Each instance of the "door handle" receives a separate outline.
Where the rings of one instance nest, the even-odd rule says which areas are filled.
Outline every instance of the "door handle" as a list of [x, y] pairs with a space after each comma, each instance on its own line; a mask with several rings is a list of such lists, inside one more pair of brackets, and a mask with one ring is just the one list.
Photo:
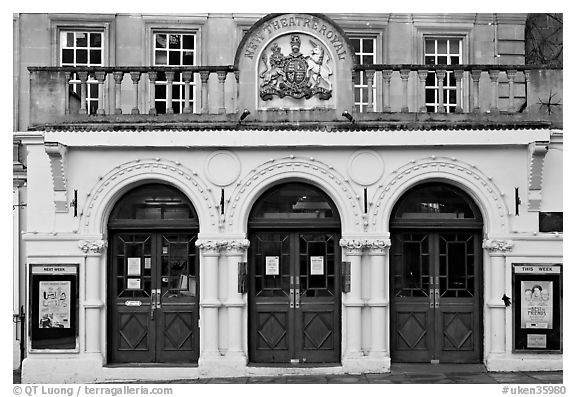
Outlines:
[[435, 308], [439, 308], [439, 304], [440, 296], [439, 289], [437, 288], [435, 288], [434, 293], [435, 298], [434, 299], [435, 302], [434, 305]]
[[434, 290], [432, 287], [429, 291], [429, 306], [430, 308], [434, 308], [435, 306], [435, 297]]
[[154, 320], [155, 302], [155, 289], [153, 289], [151, 290], [150, 301], [150, 320]]
[[295, 291], [295, 307], [296, 309], [300, 308], [300, 293], [299, 288], [296, 288]]
[[289, 306], [290, 308], [294, 308], [295, 296], [295, 290], [294, 288], [290, 288], [289, 299]]

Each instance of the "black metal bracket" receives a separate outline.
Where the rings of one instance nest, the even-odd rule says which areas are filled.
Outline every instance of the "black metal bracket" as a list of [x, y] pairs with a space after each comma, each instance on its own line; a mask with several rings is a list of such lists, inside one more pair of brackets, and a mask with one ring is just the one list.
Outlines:
[[70, 202], [70, 206], [74, 208], [74, 217], [77, 217], [77, 202], [78, 204], [77, 195], [77, 191], [75, 188], [74, 193], [74, 197], [72, 201]]

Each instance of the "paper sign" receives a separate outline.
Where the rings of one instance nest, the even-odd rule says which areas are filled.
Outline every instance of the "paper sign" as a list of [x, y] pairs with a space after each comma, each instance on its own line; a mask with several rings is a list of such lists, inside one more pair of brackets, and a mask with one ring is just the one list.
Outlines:
[[127, 289], [140, 289], [141, 287], [141, 283], [140, 278], [128, 278], [127, 281]]
[[144, 265], [145, 269], [151, 269], [151, 258], [145, 258], [144, 261]]
[[528, 334], [527, 337], [527, 348], [546, 348], [546, 334]]
[[32, 274], [76, 274], [76, 266], [72, 265], [49, 265], [45, 266], [32, 266]]
[[552, 329], [553, 325], [553, 285], [552, 281], [521, 281], [522, 300], [521, 303], [521, 327], [527, 329], [533, 328], [538, 329]]
[[128, 276], [140, 276], [140, 269], [141, 259], [139, 258], [138, 258], [131, 257], [127, 258], [127, 268], [128, 266], [127, 272]]
[[324, 275], [324, 257], [322, 256], [311, 256], [310, 259], [310, 275]]
[[168, 254], [168, 248], [167, 246], [163, 246], [162, 249], [162, 254], [164, 255]]
[[71, 281], [39, 281], [39, 328], [70, 328], [70, 305]]
[[266, 256], [265, 260], [266, 260], [266, 270], [265, 274], [268, 275], [279, 275], [279, 256]]
[[514, 273], [533, 274], [560, 274], [560, 266], [549, 265], [543, 264], [538, 264], [534, 265], [514, 265]]

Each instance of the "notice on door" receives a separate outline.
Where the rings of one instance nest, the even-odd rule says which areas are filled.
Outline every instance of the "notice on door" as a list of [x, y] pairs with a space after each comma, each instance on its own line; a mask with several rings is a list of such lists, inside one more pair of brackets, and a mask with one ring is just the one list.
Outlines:
[[39, 328], [70, 328], [70, 301], [71, 285], [70, 281], [39, 281]]
[[267, 275], [279, 275], [279, 256], [266, 256], [265, 259], [265, 266], [266, 264], [265, 273]]
[[141, 258], [134, 257], [131, 257], [127, 258], [127, 272], [128, 276], [140, 276], [141, 268]]
[[310, 259], [310, 275], [324, 275], [324, 257], [322, 256], [311, 256]]
[[522, 328], [552, 329], [553, 311], [553, 285], [552, 281], [527, 281], [523, 280], [521, 283], [521, 289], [523, 296], [521, 304], [521, 320]]

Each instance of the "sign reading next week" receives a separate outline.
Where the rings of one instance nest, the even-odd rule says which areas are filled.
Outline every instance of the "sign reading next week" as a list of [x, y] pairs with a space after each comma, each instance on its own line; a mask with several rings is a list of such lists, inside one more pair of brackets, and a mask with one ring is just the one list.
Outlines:
[[32, 267], [32, 274], [76, 274], [76, 266], [72, 265], [48, 265], [40, 266], [36, 265]]
[[542, 265], [537, 264], [533, 265], [514, 265], [514, 273], [531, 274], [560, 274], [560, 267], [552, 265]]

